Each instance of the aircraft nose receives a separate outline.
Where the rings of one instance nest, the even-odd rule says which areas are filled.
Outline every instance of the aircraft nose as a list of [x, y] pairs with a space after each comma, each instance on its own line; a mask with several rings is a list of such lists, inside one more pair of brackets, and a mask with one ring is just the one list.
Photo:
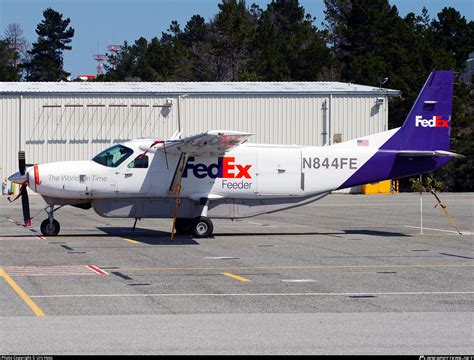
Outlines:
[[22, 175], [20, 172], [16, 172], [9, 177], [8, 178], [9, 181], [20, 185], [24, 183], [28, 178], [28, 172], [26, 172]]

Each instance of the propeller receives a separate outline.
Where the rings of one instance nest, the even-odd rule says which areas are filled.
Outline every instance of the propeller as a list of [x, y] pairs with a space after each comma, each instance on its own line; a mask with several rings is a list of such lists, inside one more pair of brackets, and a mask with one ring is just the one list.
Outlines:
[[[19, 167], [19, 172], [20, 176], [16, 176], [19, 180], [20, 178], [25, 180], [21, 184], [20, 190], [18, 195], [12, 200], [8, 199], [11, 202], [16, 201], [21, 195], [22, 204], [22, 208], [24, 223], [25, 227], [31, 226], [31, 222], [29, 202], [28, 194], [27, 190], [28, 182], [28, 175], [26, 172], [26, 160], [24, 151], [19, 151], [18, 155]], [[15, 177], [16, 173], [15, 175], [10, 178]]]

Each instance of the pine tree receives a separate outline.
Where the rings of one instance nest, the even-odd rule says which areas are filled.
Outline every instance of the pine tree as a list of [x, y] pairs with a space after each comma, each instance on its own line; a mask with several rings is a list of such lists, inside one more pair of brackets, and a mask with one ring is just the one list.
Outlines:
[[63, 51], [73, 49], [68, 45], [74, 35], [74, 29], [71, 27], [68, 28], [70, 22], [69, 18], [63, 20], [61, 14], [50, 8], [43, 12], [44, 20], [36, 27], [36, 32], [38, 36], [38, 41], [33, 43], [32, 50], [28, 52], [32, 55], [32, 60], [24, 65], [28, 71], [27, 81], [57, 81], [66, 80], [70, 73], [63, 70]]
[[310, 14], [305, 14], [304, 8], [300, 5], [298, 0], [273, 0], [261, 14], [258, 23], [258, 32], [254, 46], [257, 60], [255, 66], [257, 73], [267, 80], [308, 81], [320, 80], [325, 67], [331, 66], [335, 59], [331, 55], [322, 32], [318, 31], [312, 24], [314, 20]]
[[437, 19], [434, 19], [431, 24], [434, 36], [433, 36], [437, 47], [445, 50], [454, 57], [457, 69], [462, 69], [464, 66], [470, 52], [474, 50], [474, 21], [467, 22], [465, 17], [461, 15], [458, 11], [450, 7], [445, 7], [437, 15]]
[[210, 42], [212, 46], [210, 53], [214, 67], [215, 80], [220, 81], [236, 81], [240, 79], [240, 75], [247, 72], [249, 64], [252, 58], [252, 46], [257, 24], [254, 16], [246, 6], [245, 0], [223, 0], [218, 6], [220, 11], [210, 23]]
[[0, 81], [20, 81], [20, 75], [16, 64], [19, 58], [17, 52], [13, 48], [9, 40], [8, 39], [4, 40], [0, 40]]

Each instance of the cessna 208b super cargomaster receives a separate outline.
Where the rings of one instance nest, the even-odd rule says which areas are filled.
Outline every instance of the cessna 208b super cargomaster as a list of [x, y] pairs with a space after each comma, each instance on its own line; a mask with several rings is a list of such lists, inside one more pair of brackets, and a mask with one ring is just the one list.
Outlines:
[[112, 146], [95, 156], [92, 160], [49, 163], [26, 167], [24, 151], [19, 156], [20, 170], [8, 179], [21, 185], [21, 193], [25, 225], [31, 225], [27, 190], [27, 186], [44, 198], [48, 217], [41, 225], [41, 232], [47, 236], [57, 235], [61, 226], [54, 218], [55, 210], [64, 205], [71, 205], [86, 209], [93, 208], [100, 216], [136, 219], [145, 218], [174, 218], [171, 232], [191, 233], [196, 237], [210, 237], [214, 226], [209, 218], [245, 218], [299, 206], [318, 200], [334, 190], [382, 180], [410, 176], [434, 170], [446, 164], [455, 154], [449, 151], [454, 72], [450, 71], [433, 71], [428, 78], [402, 127], [325, 147], [293, 146], [250, 144], [245, 143], [251, 134], [233, 131], [212, 131], [183, 138], [176, 136], [169, 140], [139, 139]]

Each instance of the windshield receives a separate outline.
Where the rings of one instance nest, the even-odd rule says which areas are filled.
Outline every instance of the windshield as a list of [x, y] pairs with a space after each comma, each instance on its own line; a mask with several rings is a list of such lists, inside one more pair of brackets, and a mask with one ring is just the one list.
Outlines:
[[116, 167], [126, 160], [129, 157], [133, 154], [133, 150], [122, 145], [115, 145], [103, 151], [94, 157], [92, 160], [99, 164], [109, 167]]

